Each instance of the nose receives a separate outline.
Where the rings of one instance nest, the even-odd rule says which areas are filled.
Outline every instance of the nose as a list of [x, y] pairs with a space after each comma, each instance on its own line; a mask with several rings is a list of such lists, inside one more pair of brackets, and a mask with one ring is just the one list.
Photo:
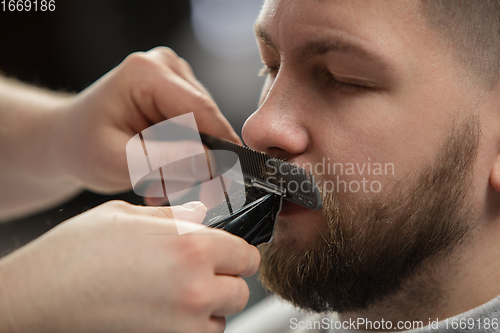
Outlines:
[[242, 130], [242, 136], [245, 143], [251, 148], [281, 158], [288, 160], [292, 160], [302, 154], [306, 151], [310, 142], [309, 133], [305, 125], [307, 117], [306, 109], [300, 105], [305, 101], [301, 97], [300, 84], [294, 83], [292, 79], [287, 80], [286, 76], [278, 76], [269, 89], [265, 98], [257, 111], [250, 116], [245, 123]]

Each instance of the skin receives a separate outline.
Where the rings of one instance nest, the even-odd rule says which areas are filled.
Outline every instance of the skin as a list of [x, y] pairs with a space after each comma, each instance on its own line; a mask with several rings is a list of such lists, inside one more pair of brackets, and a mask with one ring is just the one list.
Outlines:
[[0, 294], [2, 300], [9, 299], [2, 308], [1, 332], [223, 332], [225, 324], [224, 316], [240, 312], [246, 305], [249, 295], [248, 286], [241, 277], [254, 274], [258, 267], [259, 258], [256, 250], [243, 240], [216, 229], [206, 229], [179, 237], [173, 218], [174, 214], [178, 223], [182, 219], [197, 222], [202, 222], [207, 209], [200, 203], [190, 207], [176, 206], [172, 208], [133, 206], [124, 202], [111, 201], [63, 223], [26, 246], [3, 259], [0, 269], [3, 287]]
[[[0, 78], [0, 109], [4, 120], [0, 135], [0, 152], [4, 157], [0, 163], [0, 168], [5, 171], [0, 176], [4, 190], [0, 195], [0, 221], [40, 210], [65, 200], [83, 189], [87, 189], [104, 193], [117, 193], [131, 188], [125, 150], [127, 142], [137, 133], [156, 123], [189, 112], [194, 113], [200, 131], [236, 142], [241, 142], [206, 90], [196, 79], [189, 65], [171, 49], [161, 47], [145, 52], [138, 52], [130, 55], [118, 66], [78, 95], [57, 94]], [[171, 145], [167, 150], [174, 155], [178, 149], [186, 149], [186, 145]]]
[[[141, 207], [122, 202], [109, 202], [63, 223], [37, 239], [0, 260], [0, 332], [223, 332], [225, 324], [224, 316], [242, 311], [248, 300], [249, 294], [247, 283], [240, 277], [254, 274], [258, 268], [260, 257], [258, 250], [242, 239], [219, 230], [205, 229], [179, 236], [176, 223], [182, 220], [199, 223], [205, 218], [206, 207], [198, 202], [187, 206], [161, 207]], [[170, 49], [157, 48], [147, 52], [133, 53], [122, 63], [84, 91], [76, 95], [63, 95], [28, 86], [0, 77], [0, 112], [2, 119], [0, 130], [0, 181], [2, 188], [0, 195], [0, 219], [9, 219], [52, 206], [85, 188], [106, 194], [131, 189], [125, 150], [128, 139], [153, 124], [189, 112], [194, 113], [200, 131], [238, 142], [238, 138], [207, 92], [195, 78], [188, 64]], [[187, 143], [166, 147], [165, 154], [175, 154], [179, 149], [187, 149]]]
[[[415, 304], [408, 304], [407, 297], [413, 291], [410, 285], [390, 299], [385, 299], [367, 310], [342, 315], [343, 319], [361, 317], [373, 320], [442, 319], [464, 312], [480, 305], [500, 294], [500, 264], [491, 254], [500, 252], [498, 241], [500, 234], [500, 101], [497, 86], [486, 90], [468, 70], [459, 66], [450, 49], [446, 49], [436, 33], [427, 27], [414, 2], [387, 3], [383, 1], [295, 1], [271, 0], [266, 2], [256, 24], [256, 32], [263, 61], [269, 73], [262, 94], [260, 108], [245, 122], [242, 139], [252, 148], [282, 157], [300, 165], [321, 163], [323, 156], [336, 163], [394, 163], [396, 173], [382, 176], [364, 176], [369, 180], [379, 180], [383, 185], [381, 195], [433, 162], [454, 121], [462, 116], [476, 114], [482, 126], [478, 155], [474, 168], [471, 205], [478, 214], [479, 221], [469, 221], [474, 227], [469, 242], [434, 267], [435, 285], [446, 297], [442, 303], [430, 306], [422, 299], [422, 312], [411, 319], [408, 310]], [[320, 211], [310, 211], [285, 203], [279, 218], [274, 243], [306, 247], [325, 223]], [[340, 193], [337, 198], [344, 205], [354, 204], [373, 194], [367, 193]], [[324, 46], [339, 40], [355, 45], [319, 52], [326, 47], [314, 47], [311, 43]], [[340, 86], [331, 79], [363, 87]], [[362, 177], [357, 174], [342, 179], [362, 181]]]

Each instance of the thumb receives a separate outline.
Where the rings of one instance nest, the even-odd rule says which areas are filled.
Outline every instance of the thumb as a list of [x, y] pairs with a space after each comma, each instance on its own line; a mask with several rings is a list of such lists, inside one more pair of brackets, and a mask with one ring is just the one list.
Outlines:
[[[184, 204], [180, 206], [174, 206], [170, 207], [173, 219], [177, 221], [186, 221], [193, 222], [201, 224], [206, 216], [207, 209], [205, 205], [201, 202], [197, 201], [193, 201]], [[160, 209], [169, 209], [166, 207], [157, 207]]]
[[[175, 206], [172, 210], [172, 212], [177, 229], [179, 235], [181, 235], [202, 229], [207, 227], [201, 223], [203, 223], [206, 214], [207, 208], [200, 202], [195, 201], [186, 203], [181, 206]], [[194, 222], [196, 223], [187, 223], [184, 221]]]
[[179, 206], [137, 206], [129, 205], [133, 208], [132, 212], [136, 214], [162, 218], [172, 219], [180, 221], [186, 221], [198, 223], [202, 223], [205, 217], [207, 209], [205, 205], [201, 202], [197, 201], [192, 201]]

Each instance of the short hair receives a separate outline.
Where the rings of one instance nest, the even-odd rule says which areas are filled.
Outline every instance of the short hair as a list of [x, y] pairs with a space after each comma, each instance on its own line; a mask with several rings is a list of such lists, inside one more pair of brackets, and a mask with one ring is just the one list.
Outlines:
[[437, 30], [448, 44], [457, 51], [456, 55], [460, 63], [468, 67], [483, 81], [490, 87], [497, 84], [500, 80], [500, 0], [421, 0], [421, 8], [425, 19], [429, 25]]

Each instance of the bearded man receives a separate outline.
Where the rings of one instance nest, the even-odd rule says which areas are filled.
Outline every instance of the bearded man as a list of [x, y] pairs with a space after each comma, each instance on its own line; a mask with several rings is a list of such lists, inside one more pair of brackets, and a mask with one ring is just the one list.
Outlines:
[[[500, 264], [496, 257], [500, 250], [500, 100], [499, 89], [500, 1], [369, 1], [267, 0], [254, 27], [267, 77], [258, 110], [246, 121], [242, 138], [251, 147], [300, 165], [323, 171], [316, 175], [323, 197], [323, 211], [313, 211], [285, 202], [271, 243], [260, 247], [262, 258], [260, 273], [263, 284], [290, 304], [270, 298], [232, 323], [229, 332], [271, 332], [305, 331], [330, 332], [348, 329], [383, 330], [452, 330], [499, 331], [500, 291]], [[394, 169], [370, 173], [361, 166], [393, 164]], [[358, 166], [347, 173], [348, 164]], [[364, 182], [381, 186], [362, 186]]]
[[[315, 171], [323, 197], [323, 211], [312, 211], [284, 202], [272, 242], [261, 247], [260, 275], [266, 286], [281, 298], [272, 297], [230, 325], [228, 332], [332, 332], [353, 329], [369, 330], [470, 331], [499, 332], [500, 292], [500, 163], [500, 97], [499, 90], [500, 46], [499, 0], [418, 0], [396, 1], [370, 0], [267, 0], [255, 26], [267, 78], [258, 110], [245, 122], [242, 139], [251, 147]], [[226, 316], [240, 312], [248, 302], [249, 289], [242, 277], [256, 273], [260, 260], [259, 251], [240, 238], [223, 231], [209, 228], [179, 236], [173, 215], [186, 221], [186, 226], [205, 220], [206, 208], [200, 201], [172, 207], [143, 207], [111, 201], [64, 222], [32, 242], [0, 259], [0, 332], [223, 332]], [[53, 207], [84, 189], [107, 193], [131, 189], [125, 146], [132, 137], [154, 124], [192, 111], [201, 132], [242, 143], [186, 62], [168, 48], [157, 48], [130, 55], [125, 61], [79, 94], [69, 95], [47, 91], [0, 77], [0, 221]], [[164, 154], [176, 154], [187, 147], [177, 144]]]

